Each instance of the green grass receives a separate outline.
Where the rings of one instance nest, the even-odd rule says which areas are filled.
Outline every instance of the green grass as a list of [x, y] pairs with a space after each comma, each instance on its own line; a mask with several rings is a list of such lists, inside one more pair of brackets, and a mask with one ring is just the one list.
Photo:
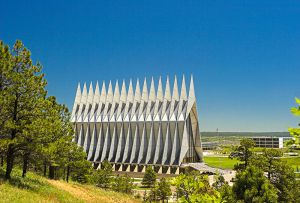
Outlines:
[[298, 166], [299, 171], [300, 169], [300, 157], [283, 157], [282, 160], [284, 160], [288, 163], [287, 164], [293, 167], [296, 172], [297, 166]]
[[133, 178], [133, 181], [136, 182], [142, 182], [142, 179], [140, 178]]
[[43, 177], [30, 172], [28, 173], [26, 178], [21, 178], [21, 170], [15, 170], [12, 175], [12, 179], [8, 181], [3, 179], [4, 171], [0, 167], [0, 202], [15, 202], [19, 203], [48, 202], [70, 202], [74, 203], [91, 202], [101, 202], [105, 203], [122, 202], [134, 203], [139, 201], [128, 195], [111, 191], [104, 190], [91, 185], [84, 185], [76, 183], [67, 183], [64, 181], [51, 181]]
[[[212, 167], [224, 169], [233, 169], [235, 164], [239, 162], [235, 159], [230, 159], [227, 157], [215, 157], [207, 156], [209, 157], [204, 157], [204, 162], [208, 165]], [[282, 160], [286, 161], [288, 165], [289, 165], [295, 169], [296, 172], [297, 165], [300, 171], [300, 157], [283, 157]]]
[[209, 166], [217, 168], [226, 169], [233, 169], [235, 164], [239, 162], [238, 161], [234, 159], [231, 159], [227, 157], [204, 157], [204, 162]]
[[12, 179], [8, 181], [4, 181], [2, 177], [0, 180], [0, 198], [1, 196], [0, 202], [41, 202], [83, 202], [69, 194], [69, 193], [51, 186], [45, 179], [38, 176], [32, 173], [28, 173], [27, 178], [22, 178], [19, 173], [14, 171], [12, 175]]

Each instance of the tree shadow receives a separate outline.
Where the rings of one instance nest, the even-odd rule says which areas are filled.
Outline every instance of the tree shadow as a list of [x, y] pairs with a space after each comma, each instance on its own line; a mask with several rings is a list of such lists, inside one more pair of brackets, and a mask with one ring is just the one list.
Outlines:
[[1, 169], [0, 167], [0, 185], [4, 183], [7, 183], [14, 187], [16, 187], [22, 189], [30, 190], [35, 191], [39, 188], [46, 184], [37, 179], [33, 178], [26, 177], [24, 178], [20, 176], [17, 172], [13, 172], [11, 178], [12, 179], [5, 179], [5, 172], [2, 167]]

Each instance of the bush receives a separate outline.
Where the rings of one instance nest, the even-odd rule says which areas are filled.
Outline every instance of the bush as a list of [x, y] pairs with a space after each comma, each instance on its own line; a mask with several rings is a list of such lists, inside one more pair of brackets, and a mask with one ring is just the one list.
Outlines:
[[145, 173], [145, 174], [142, 181], [142, 185], [145, 187], [150, 188], [154, 186], [155, 184], [157, 175], [156, 174], [152, 167], [147, 167]]
[[132, 191], [134, 187], [133, 182], [133, 181], [129, 175], [128, 177], [127, 173], [125, 176], [119, 176], [119, 175], [114, 178], [113, 179], [111, 182], [111, 186], [112, 190], [117, 191], [115, 192], [120, 192], [128, 194], [132, 194]]
[[109, 188], [111, 183], [112, 177], [111, 179], [112, 172], [112, 168], [111, 164], [107, 161], [103, 161], [101, 165], [102, 165], [101, 169], [97, 170], [95, 170], [92, 176], [92, 182], [96, 184], [96, 186], [103, 188]]

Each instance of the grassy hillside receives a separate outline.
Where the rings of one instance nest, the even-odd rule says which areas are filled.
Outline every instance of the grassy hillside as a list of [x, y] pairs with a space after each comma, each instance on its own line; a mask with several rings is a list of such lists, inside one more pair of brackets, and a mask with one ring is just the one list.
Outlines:
[[83, 185], [75, 183], [67, 183], [63, 181], [59, 181], [49, 180], [33, 173], [28, 173], [28, 175], [25, 179], [20, 176], [20, 171], [15, 171], [13, 174], [13, 178], [9, 181], [4, 181], [2, 177], [3, 177], [3, 170], [0, 169], [0, 202], [22, 202], [26, 203], [35, 202], [70, 202], [74, 203], [79, 202], [91, 202], [112, 203], [119, 202], [134, 203], [139, 201], [127, 195], [110, 191], [106, 191], [89, 185]]

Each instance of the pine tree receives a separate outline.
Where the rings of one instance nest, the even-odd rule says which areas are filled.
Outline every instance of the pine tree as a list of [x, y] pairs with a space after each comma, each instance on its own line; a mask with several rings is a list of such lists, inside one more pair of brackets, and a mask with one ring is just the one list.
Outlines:
[[154, 185], [156, 181], [157, 176], [155, 172], [151, 166], [149, 167], [147, 167], [142, 181], [142, 185], [149, 188], [154, 186]]
[[162, 178], [158, 184], [157, 190], [158, 190], [157, 194], [159, 199], [163, 202], [166, 200], [168, 200], [168, 197], [172, 194], [171, 191], [171, 186], [169, 182], [166, 178]]
[[278, 197], [276, 188], [270, 183], [268, 179], [264, 176], [263, 171], [255, 167], [251, 166], [250, 166], [245, 169], [245, 170], [238, 173], [237, 172], [236, 178], [232, 189], [234, 193], [236, 201], [253, 202], [277, 202]]
[[244, 162], [236, 165], [235, 164], [235, 169], [238, 170], [245, 170], [249, 164], [249, 162], [253, 154], [252, 149], [254, 148], [255, 144], [255, 142], [251, 139], [245, 138], [240, 141], [240, 146], [236, 147], [232, 153], [230, 154], [229, 158], [234, 159], [232, 158], [237, 158], [238, 160]]
[[221, 198], [220, 193], [210, 186], [208, 179], [208, 177], [200, 174], [199, 171], [194, 171], [188, 174], [181, 174], [175, 178], [174, 185], [175, 183], [177, 198], [178, 196], [180, 202], [220, 202]]
[[112, 173], [112, 165], [106, 160], [104, 160], [101, 164], [101, 169], [95, 171], [93, 175], [93, 179], [96, 184], [96, 186], [103, 188], [109, 188], [109, 187], [111, 183], [112, 177], [111, 179]]
[[8, 119], [8, 115], [7, 110], [8, 103], [7, 98], [6, 100], [8, 94], [7, 89], [10, 83], [7, 77], [7, 75], [9, 72], [11, 64], [10, 65], [11, 59], [11, 54], [8, 46], [6, 45], [1, 41], [0, 42], [0, 160], [0, 166], [4, 166], [5, 155], [7, 150], [7, 146], [8, 138], [6, 128], [4, 128], [5, 125]]
[[267, 176], [269, 180], [270, 180], [273, 174], [276, 173], [278, 164], [281, 162], [280, 156], [281, 158], [283, 155], [284, 154], [280, 151], [276, 149], [263, 149], [263, 150], [262, 154], [255, 154], [251, 160], [251, 165], [253, 165], [257, 167], [262, 169], [265, 172], [267, 172]]
[[[21, 41], [16, 41], [10, 54], [6, 53], [8, 56], [4, 67], [0, 68], [2, 72], [1, 76], [8, 84], [1, 91], [0, 103], [2, 104], [1, 117], [5, 117], [5, 122], [1, 124], [1, 130], [4, 136], [3, 141], [5, 142], [6, 154], [6, 172], [5, 177], [9, 180], [14, 165], [14, 161], [16, 154], [24, 149], [30, 140], [27, 136], [26, 131], [29, 127], [34, 119], [39, 117], [40, 115], [38, 110], [43, 103], [46, 95], [44, 74], [41, 73], [41, 64], [33, 65], [32, 63], [30, 51], [25, 48]], [[2, 62], [1, 66], [3, 66]]]
[[127, 174], [123, 175], [125, 176], [120, 176], [118, 175], [114, 178], [112, 182], [112, 186], [111, 188], [115, 191], [124, 193], [128, 194], [132, 194], [132, 191], [134, 187], [132, 178]]
[[4, 159], [6, 162], [6, 179], [9, 179], [16, 160], [22, 162], [23, 168], [22, 176], [25, 177], [30, 163], [34, 164], [35, 170], [42, 164], [44, 165], [44, 175], [46, 176], [47, 167], [49, 167], [49, 177], [52, 178], [58, 177], [57, 169], [61, 169], [67, 172], [67, 179], [71, 175], [78, 181], [85, 182], [90, 172], [91, 165], [86, 159], [86, 153], [72, 141], [73, 137], [73, 125], [70, 121], [70, 113], [65, 105], [58, 104], [54, 96], [47, 97], [47, 93], [45, 89], [46, 83], [44, 76], [41, 72], [42, 68], [40, 64], [33, 65], [30, 51], [25, 48], [21, 41], [17, 41], [11, 50], [0, 41], [0, 164], [3, 165]]

